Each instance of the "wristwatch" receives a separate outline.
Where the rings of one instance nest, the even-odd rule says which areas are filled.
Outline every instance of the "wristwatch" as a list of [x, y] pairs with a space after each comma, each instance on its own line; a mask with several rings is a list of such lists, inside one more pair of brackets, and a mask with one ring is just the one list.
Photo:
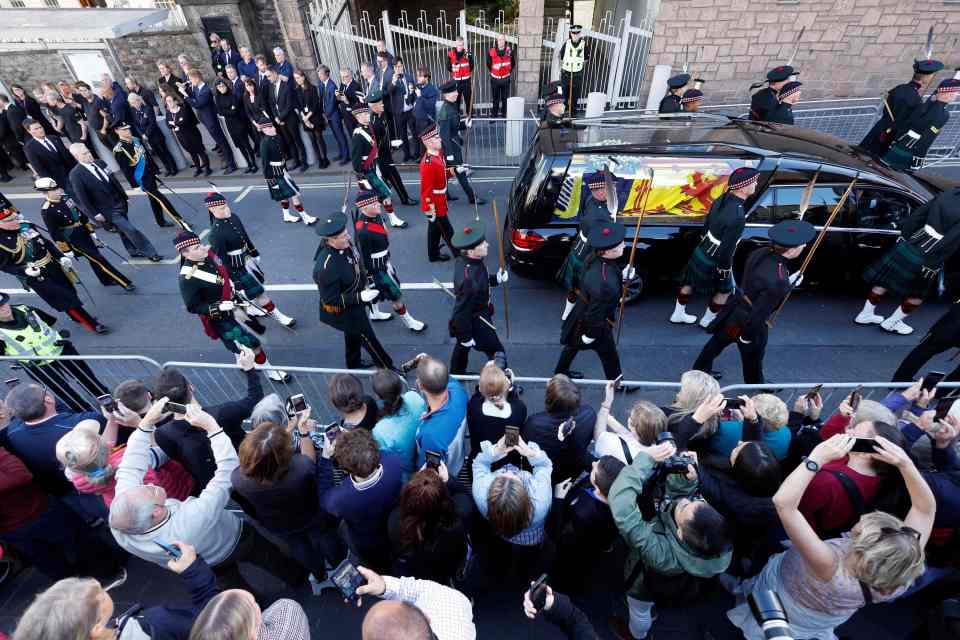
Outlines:
[[819, 464], [815, 461], [808, 457], [804, 459], [804, 464], [807, 469], [816, 474], [821, 468]]

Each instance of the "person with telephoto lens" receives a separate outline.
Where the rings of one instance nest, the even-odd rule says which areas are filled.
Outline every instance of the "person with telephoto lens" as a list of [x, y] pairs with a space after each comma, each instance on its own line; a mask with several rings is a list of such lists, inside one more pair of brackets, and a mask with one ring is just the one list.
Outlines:
[[678, 455], [671, 433], [664, 432], [658, 436], [656, 446], [642, 447], [632, 463], [621, 471], [611, 488], [608, 497], [615, 523], [629, 550], [625, 571], [629, 624], [618, 618], [613, 619], [614, 631], [619, 638], [645, 638], [653, 625], [653, 608], [655, 604], [670, 605], [688, 604], [697, 600], [704, 581], [726, 571], [732, 556], [731, 533], [726, 520], [699, 495], [696, 458], [693, 454]]

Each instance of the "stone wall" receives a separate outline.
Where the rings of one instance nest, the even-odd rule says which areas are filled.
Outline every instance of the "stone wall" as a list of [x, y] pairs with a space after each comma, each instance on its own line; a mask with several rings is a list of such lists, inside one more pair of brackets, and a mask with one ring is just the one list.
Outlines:
[[131, 75], [147, 86], [153, 86], [159, 73], [155, 64], [159, 61], [164, 61], [173, 69], [178, 71], [177, 56], [182, 53], [187, 55], [192, 61], [199, 63], [199, 68], [204, 74], [211, 76], [213, 72], [210, 65], [206, 47], [201, 48], [201, 44], [193, 31], [149, 33], [127, 36], [109, 41], [113, 52], [123, 69], [123, 75]]
[[72, 74], [58, 51], [45, 50], [27, 51], [5, 52], [0, 56], [0, 78], [8, 90], [12, 84], [20, 84], [26, 89], [28, 94], [32, 94], [32, 89], [44, 81], [56, 82], [61, 79], [72, 79]]
[[[800, 81], [804, 82], [803, 99], [857, 97], [874, 97], [911, 76], [912, 59], [920, 57], [930, 25], [935, 29], [934, 55], [952, 68], [958, 61], [950, 48], [956, 39], [951, 28], [960, 18], [960, 5], [937, 3], [920, 5], [900, 0], [804, 0], [790, 3], [773, 0], [662, 0], [644, 77], [651, 78], [654, 64], [671, 64], [677, 73], [682, 66], [684, 44], [690, 44], [691, 58], [700, 49], [700, 57], [692, 63], [690, 72], [708, 81], [704, 88], [708, 104], [747, 102], [749, 85], [764, 79], [766, 70], [787, 61], [795, 46], [794, 41], [801, 28], [806, 26], [794, 66], [801, 70]], [[650, 88], [645, 82], [640, 95], [646, 95]]]

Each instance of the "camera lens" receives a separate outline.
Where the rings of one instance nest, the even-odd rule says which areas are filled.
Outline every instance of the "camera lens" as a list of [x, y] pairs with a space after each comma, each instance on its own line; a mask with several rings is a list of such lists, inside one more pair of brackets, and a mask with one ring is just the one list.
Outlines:
[[761, 628], [765, 639], [770, 640], [780, 639], [789, 640], [793, 638], [790, 630], [787, 616], [781, 601], [776, 592], [768, 590], [752, 592], [748, 597], [748, 602], [755, 620]]

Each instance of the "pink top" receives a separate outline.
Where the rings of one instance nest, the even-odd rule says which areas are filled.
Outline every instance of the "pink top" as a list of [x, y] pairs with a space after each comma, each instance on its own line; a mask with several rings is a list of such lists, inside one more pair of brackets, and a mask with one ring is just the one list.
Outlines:
[[[165, 464], [156, 469], [148, 469], [142, 484], [150, 484], [162, 487], [165, 491], [168, 497], [181, 501], [190, 496], [194, 483], [192, 476], [178, 463], [169, 459]], [[108, 509], [114, 499], [116, 482], [114, 478], [103, 484], [90, 482], [84, 474], [73, 474], [68, 472], [67, 476], [79, 492], [101, 495]], [[112, 451], [108, 459], [109, 464], [115, 469], [121, 464], [126, 445], [121, 445]]]

